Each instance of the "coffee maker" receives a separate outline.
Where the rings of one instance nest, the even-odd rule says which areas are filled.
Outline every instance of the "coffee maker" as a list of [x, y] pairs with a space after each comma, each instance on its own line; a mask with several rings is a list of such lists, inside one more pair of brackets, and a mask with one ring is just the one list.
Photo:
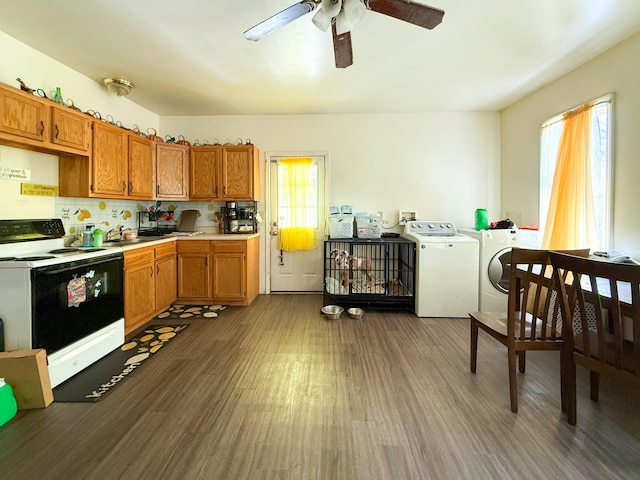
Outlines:
[[222, 209], [224, 228], [224, 233], [255, 233], [257, 229], [255, 218], [255, 214], [257, 206], [257, 202], [251, 201], [235, 202], [237, 201], [227, 201]]

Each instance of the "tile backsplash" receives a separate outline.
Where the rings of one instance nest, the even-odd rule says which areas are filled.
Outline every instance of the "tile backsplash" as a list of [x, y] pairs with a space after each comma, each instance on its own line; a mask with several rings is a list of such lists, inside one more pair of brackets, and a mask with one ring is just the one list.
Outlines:
[[161, 210], [174, 211], [173, 223], [178, 224], [180, 217], [180, 211], [188, 209], [194, 209], [200, 212], [195, 227], [208, 231], [218, 230], [215, 214], [223, 206], [225, 202], [189, 202], [155, 201], [79, 198], [57, 197], [55, 203], [55, 218], [61, 218], [67, 235], [80, 235], [87, 224], [92, 224], [106, 232], [121, 226], [125, 229], [138, 229], [138, 211], [144, 211], [156, 207]]

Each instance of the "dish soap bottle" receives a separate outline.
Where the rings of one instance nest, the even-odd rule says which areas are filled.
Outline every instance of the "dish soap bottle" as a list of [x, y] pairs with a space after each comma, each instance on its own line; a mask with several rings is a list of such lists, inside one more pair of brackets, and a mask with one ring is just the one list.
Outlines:
[[85, 247], [89, 247], [93, 246], [93, 229], [94, 225], [92, 224], [87, 224], [84, 231], [82, 239], [82, 246]]

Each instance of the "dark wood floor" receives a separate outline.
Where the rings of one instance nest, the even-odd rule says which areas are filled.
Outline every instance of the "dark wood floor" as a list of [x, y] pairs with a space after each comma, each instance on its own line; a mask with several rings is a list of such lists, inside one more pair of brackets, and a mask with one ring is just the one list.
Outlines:
[[519, 375], [519, 414], [513, 414], [509, 407], [506, 354], [502, 346], [481, 334], [477, 375], [468, 370], [469, 326], [466, 319], [421, 319], [406, 313], [367, 313], [360, 322], [346, 317], [329, 322], [320, 315], [320, 295], [261, 295], [250, 307], [228, 307], [218, 319], [198, 320], [103, 400], [94, 404], [55, 403], [45, 409], [23, 412], [0, 429], [0, 477], [4, 479], [319, 479], [616, 479], [640, 478], [640, 396], [603, 380], [599, 404], [588, 400], [588, 377], [580, 371], [577, 427], [569, 426], [560, 410], [557, 353], [529, 353], [526, 375]]

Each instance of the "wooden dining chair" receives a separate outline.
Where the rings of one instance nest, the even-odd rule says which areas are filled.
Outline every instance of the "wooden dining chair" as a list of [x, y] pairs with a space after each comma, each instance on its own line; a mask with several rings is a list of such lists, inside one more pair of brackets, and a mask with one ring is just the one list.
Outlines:
[[597, 402], [599, 395], [599, 379], [601, 373], [640, 390], [640, 265], [614, 263], [598, 260], [577, 258], [557, 253], [550, 253], [551, 258], [559, 288], [563, 318], [570, 319], [563, 324], [563, 334], [566, 344], [566, 358], [564, 362], [566, 387], [567, 420], [569, 424], [575, 425], [577, 413], [576, 398], [576, 363], [585, 367], [590, 371], [590, 398]]
[[[555, 293], [554, 278], [549, 258], [549, 250], [544, 250], [513, 248], [511, 252], [511, 259], [509, 269], [509, 287], [507, 312], [470, 312], [471, 341], [470, 354], [470, 370], [475, 374], [477, 367], [478, 330], [482, 330], [507, 347], [510, 401], [512, 411], [517, 413], [516, 355], [520, 372], [525, 373], [526, 350], [562, 350], [563, 344], [561, 326], [560, 307]], [[589, 249], [565, 251], [573, 255], [588, 256]]]

